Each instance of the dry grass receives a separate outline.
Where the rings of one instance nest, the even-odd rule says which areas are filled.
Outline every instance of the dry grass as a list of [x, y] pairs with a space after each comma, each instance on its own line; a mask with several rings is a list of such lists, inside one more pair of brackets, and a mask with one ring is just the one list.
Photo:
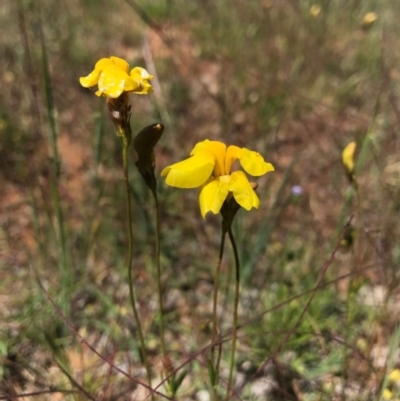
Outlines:
[[[62, 173], [58, 181], [73, 285], [69, 293], [72, 326], [100, 353], [133, 376], [144, 381], [129, 305], [124, 263], [126, 246], [125, 213], [119, 141], [103, 110], [104, 102], [79, 86], [78, 77], [88, 74], [97, 58], [116, 55], [154, 71], [159, 88], [152, 97], [133, 97], [133, 132], [159, 120], [167, 127], [156, 153], [157, 171], [186, 156], [197, 141], [210, 138], [256, 149], [277, 168], [275, 173], [258, 180], [261, 209], [238, 215], [235, 225], [243, 271], [240, 322], [237, 379], [246, 380], [240, 399], [317, 399], [378, 400], [388, 365], [387, 356], [399, 317], [399, 165], [400, 89], [399, 10], [393, 1], [325, 1], [317, 18], [310, 15], [311, 1], [166, 1], [74, 0], [70, 2], [7, 0], [0, 3], [0, 49], [2, 62], [0, 89], [0, 399], [59, 400], [63, 399], [144, 400], [143, 390], [90, 352], [74, 333], [65, 331], [52, 305], [34, 281], [33, 267], [53, 298], [60, 292], [60, 258], [50, 184], [53, 179], [40, 34], [42, 29], [50, 69]], [[218, 257], [219, 218], [211, 216], [205, 223], [199, 216], [196, 191], [180, 191], [165, 187], [160, 179], [159, 187], [162, 210], [162, 261], [165, 292], [168, 350], [177, 366], [208, 343], [214, 268]], [[155, 377], [160, 378], [162, 361], [159, 353], [152, 208], [152, 201], [132, 164], [132, 188], [135, 217], [135, 283]], [[277, 349], [306, 307], [310, 294], [286, 303], [292, 297], [314, 287], [351, 215], [354, 245], [342, 246], [329, 266], [321, 288], [289, 339]], [[194, 399], [208, 382], [204, 353], [191, 362], [178, 400]], [[340, 162], [342, 147], [354, 139], [358, 144], [359, 207]], [[232, 289], [220, 298], [224, 332], [229, 333]], [[264, 381], [273, 377], [275, 393], [256, 396]], [[222, 266], [225, 283], [231, 270], [232, 257], [228, 246]], [[365, 13], [376, 11], [379, 19], [367, 29], [361, 27]], [[49, 391], [49, 394], [17, 398], [17, 394]], [[251, 374], [269, 358], [273, 357], [255, 378]], [[291, 192], [294, 185], [302, 186], [300, 197]], [[76, 394], [63, 394], [55, 389], [73, 389]], [[131, 5], [136, 3], [145, 14], [138, 13]], [[395, 365], [400, 362], [392, 350]]]

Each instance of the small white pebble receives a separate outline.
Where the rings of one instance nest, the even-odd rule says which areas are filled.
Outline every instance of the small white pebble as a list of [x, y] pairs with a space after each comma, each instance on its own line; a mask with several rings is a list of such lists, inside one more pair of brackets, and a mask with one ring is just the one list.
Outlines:
[[211, 399], [209, 392], [206, 390], [201, 390], [197, 392], [195, 396], [196, 400], [197, 401], [210, 401]]

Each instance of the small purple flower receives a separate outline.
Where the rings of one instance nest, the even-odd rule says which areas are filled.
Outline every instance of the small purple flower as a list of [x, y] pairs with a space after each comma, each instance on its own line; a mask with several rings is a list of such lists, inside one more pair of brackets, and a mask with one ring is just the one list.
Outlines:
[[291, 189], [291, 191], [292, 195], [297, 196], [299, 196], [303, 194], [303, 188], [299, 185], [294, 185]]

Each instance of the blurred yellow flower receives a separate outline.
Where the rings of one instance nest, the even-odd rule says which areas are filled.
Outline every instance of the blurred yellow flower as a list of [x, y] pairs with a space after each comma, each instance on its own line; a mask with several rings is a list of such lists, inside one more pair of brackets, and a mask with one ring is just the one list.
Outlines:
[[345, 168], [349, 175], [352, 175], [354, 172], [354, 156], [356, 148], [356, 142], [353, 141], [348, 144], [344, 149], [342, 153], [342, 162]]
[[384, 389], [383, 393], [382, 394], [382, 399], [387, 400], [391, 400], [392, 396], [393, 396], [392, 392], [388, 389]]
[[395, 369], [391, 371], [388, 377], [389, 381], [395, 383], [399, 384], [400, 382], [400, 369]]
[[223, 142], [206, 140], [196, 144], [191, 153], [190, 158], [167, 167], [162, 171], [161, 175], [166, 177], [166, 183], [171, 186], [181, 188], [190, 188], [201, 187], [199, 201], [203, 219], [209, 211], [215, 214], [219, 213], [224, 202], [231, 192], [237, 203], [245, 209], [258, 208], [260, 201], [243, 171], [231, 171], [232, 165], [237, 160], [248, 174], [255, 176], [260, 176], [274, 170], [272, 164], [265, 162], [262, 156], [257, 152], [235, 146], [226, 147]]
[[315, 18], [318, 17], [321, 12], [321, 6], [317, 4], [313, 4], [310, 8], [310, 15]]
[[123, 92], [132, 92], [138, 94], [149, 94], [152, 90], [152, 86], [148, 81], [154, 78], [146, 70], [140, 67], [133, 68], [128, 75], [129, 68], [129, 64], [123, 59], [115, 57], [101, 59], [97, 62], [93, 71], [88, 76], [80, 78], [80, 83], [83, 87], [88, 88], [97, 85], [99, 89], [95, 92], [97, 96], [106, 96], [112, 98], [118, 98]]
[[378, 19], [378, 15], [374, 12], [368, 12], [364, 17], [362, 25], [363, 28], [368, 28], [374, 24], [374, 22]]

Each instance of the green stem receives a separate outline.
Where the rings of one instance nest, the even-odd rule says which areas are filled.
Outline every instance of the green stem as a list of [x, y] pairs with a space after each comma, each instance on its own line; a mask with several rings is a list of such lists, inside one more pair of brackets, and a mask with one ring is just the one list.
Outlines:
[[[352, 323], [354, 319], [355, 283], [358, 278], [357, 274], [358, 268], [358, 264], [356, 244], [361, 226], [360, 217], [361, 219], [361, 204], [359, 191], [357, 183], [353, 177], [353, 185], [356, 195], [356, 217], [355, 221], [356, 223], [355, 232], [351, 246], [352, 254], [352, 264], [350, 277], [348, 285], [347, 296], [346, 331], [345, 329], [344, 344], [343, 371], [344, 380], [347, 380], [347, 370], [348, 358], [347, 345], [350, 339], [350, 334], [352, 327]], [[342, 397], [343, 401], [346, 401], [346, 394], [343, 387]]]
[[160, 327], [161, 347], [162, 355], [165, 361], [167, 357], [165, 342], [164, 319], [164, 314], [162, 292], [161, 276], [160, 255], [160, 215], [159, 204], [157, 194], [155, 191], [151, 191], [153, 195], [155, 203], [156, 217], [156, 254], [157, 276], [157, 282], [159, 303], [160, 319]]
[[224, 249], [226, 230], [222, 225], [220, 248], [219, 253], [219, 258], [214, 278], [213, 308], [213, 315], [212, 336], [211, 361], [211, 365], [214, 370], [213, 373], [215, 376], [212, 383], [214, 399], [217, 400], [216, 387], [218, 383], [218, 376], [220, 359], [221, 351], [221, 343], [219, 346], [219, 351], [217, 360], [215, 363], [215, 344], [217, 337], [218, 332], [217, 311], [217, 305], [219, 286], [219, 279], [222, 260]]
[[60, 199], [58, 189], [58, 179], [56, 176], [55, 179], [51, 181], [51, 196], [55, 212], [57, 224], [57, 228], [60, 246], [61, 261], [61, 277], [62, 285], [61, 294], [62, 310], [68, 317], [69, 315], [70, 306], [67, 299], [67, 295], [70, 291], [71, 279], [71, 275], [69, 265], [69, 260], [67, 254], [66, 247], [66, 238], [64, 228], [64, 223], [63, 216], [61, 208]]
[[[142, 356], [146, 371], [149, 386], [151, 387], [151, 374], [150, 367], [148, 363], [147, 355], [144, 337], [142, 328], [136, 305], [135, 296], [133, 288], [132, 271], [133, 243], [132, 220], [132, 213], [129, 183], [128, 160], [128, 155], [129, 143], [126, 137], [122, 137], [123, 147], [123, 168], [127, 202], [128, 231], [129, 237], [129, 242], [128, 261], [127, 265], [128, 271], [129, 293], [130, 301], [138, 331]], [[152, 400], [154, 400], [154, 396], [152, 393]]]
[[60, 266], [61, 286], [60, 297], [61, 309], [67, 317], [69, 314], [70, 308], [69, 295], [71, 291], [71, 279], [72, 275], [70, 269], [70, 262], [67, 250], [67, 243], [63, 215], [61, 205], [58, 185], [60, 177], [60, 159], [57, 144], [57, 139], [58, 135], [56, 125], [54, 100], [53, 97], [52, 85], [46, 48], [42, 28], [41, 21], [39, 18], [39, 31], [41, 46], [41, 50], [43, 74], [45, 86], [45, 90], [47, 117], [50, 129], [49, 142], [51, 150], [52, 168], [51, 176], [50, 180], [51, 196], [56, 218], [58, 239], [60, 248], [60, 255], [61, 261]]
[[233, 325], [232, 338], [231, 355], [229, 375], [227, 388], [226, 401], [229, 401], [229, 397], [232, 384], [234, 364], [235, 360], [236, 344], [237, 337], [238, 315], [239, 294], [240, 284], [240, 266], [238, 252], [236, 243], [232, 231], [231, 226], [229, 226], [228, 231], [228, 235], [233, 249], [235, 262], [235, 295], [234, 304]]

